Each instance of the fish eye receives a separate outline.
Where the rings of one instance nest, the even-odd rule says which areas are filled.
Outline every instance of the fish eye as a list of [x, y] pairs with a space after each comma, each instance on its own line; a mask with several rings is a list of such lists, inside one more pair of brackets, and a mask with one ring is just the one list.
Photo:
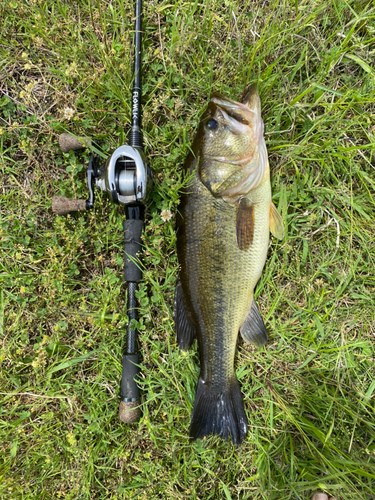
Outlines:
[[215, 119], [211, 119], [207, 122], [206, 127], [210, 130], [216, 131], [217, 130], [219, 125], [217, 121]]

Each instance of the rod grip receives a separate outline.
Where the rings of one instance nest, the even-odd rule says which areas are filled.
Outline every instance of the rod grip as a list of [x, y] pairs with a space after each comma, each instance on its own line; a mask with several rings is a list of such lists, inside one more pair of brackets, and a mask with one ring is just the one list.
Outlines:
[[140, 404], [140, 392], [137, 383], [137, 379], [139, 372], [139, 354], [123, 354], [122, 365], [121, 394], [121, 400], [119, 408], [119, 420], [125, 423], [131, 423], [139, 421], [141, 415]]
[[124, 230], [125, 236], [124, 249], [125, 253], [124, 258], [124, 279], [128, 282], [139, 282], [142, 278], [142, 271], [140, 267], [140, 253], [142, 249], [141, 239], [144, 222], [139, 219], [128, 219], [124, 221]]
[[76, 137], [68, 133], [64, 133], [59, 136], [59, 141], [60, 149], [65, 153], [69, 152], [69, 151], [82, 149], [92, 144], [91, 138], [85, 137]]
[[69, 214], [70, 212], [86, 210], [87, 209], [86, 200], [76, 199], [71, 199], [61, 196], [54, 196], [52, 199], [52, 210], [55, 214], [62, 215]]

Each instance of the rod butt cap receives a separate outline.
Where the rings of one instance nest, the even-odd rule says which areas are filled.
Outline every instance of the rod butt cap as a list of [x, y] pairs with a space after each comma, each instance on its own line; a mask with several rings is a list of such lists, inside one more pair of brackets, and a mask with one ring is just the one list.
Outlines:
[[126, 423], [135, 423], [139, 421], [141, 417], [140, 401], [138, 398], [136, 401], [130, 402], [121, 401], [119, 407], [119, 418], [121, 422]]

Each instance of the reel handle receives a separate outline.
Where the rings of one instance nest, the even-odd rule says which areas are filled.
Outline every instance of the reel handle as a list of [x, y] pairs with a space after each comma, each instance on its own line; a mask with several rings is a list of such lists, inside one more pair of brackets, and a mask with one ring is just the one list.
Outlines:
[[[95, 180], [100, 174], [99, 165], [98, 167], [99, 157], [93, 152], [92, 152], [87, 171], [87, 182], [90, 194], [89, 200], [75, 199], [71, 199], [61, 196], [54, 196], [52, 199], [52, 212], [58, 215], [63, 215], [78, 211], [85, 211], [93, 208], [94, 202], [94, 188]], [[96, 143], [87, 137], [76, 137], [68, 133], [64, 133], [59, 136], [59, 141], [60, 149], [65, 153], [74, 150], [84, 149], [84, 148]]]
[[75, 211], [84, 211], [88, 209], [86, 200], [78, 199], [71, 199], [61, 196], [54, 196], [52, 199], [52, 212], [58, 215], [63, 215], [68, 214]]
[[59, 142], [60, 148], [64, 153], [68, 153], [69, 151], [82, 149], [92, 144], [92, 140], [87, 137], [76, 137], [68, 133], [64, 133], [59, 136]]

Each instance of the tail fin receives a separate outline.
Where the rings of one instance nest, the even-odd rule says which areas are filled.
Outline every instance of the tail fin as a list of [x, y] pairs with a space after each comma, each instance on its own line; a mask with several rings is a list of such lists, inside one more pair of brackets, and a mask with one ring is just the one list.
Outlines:
[[214, 387], [206, 383], [199, 377], [189, 434], [192, 439], [202, 438], [213, 433], [227, 440], [230, 435], [233, 444], [238, 445], [244, 440], [247, 432], [247, 420], [245, 412], [241, 393], [238, 381], [234, 376], [231, 382], [224, 387]]

